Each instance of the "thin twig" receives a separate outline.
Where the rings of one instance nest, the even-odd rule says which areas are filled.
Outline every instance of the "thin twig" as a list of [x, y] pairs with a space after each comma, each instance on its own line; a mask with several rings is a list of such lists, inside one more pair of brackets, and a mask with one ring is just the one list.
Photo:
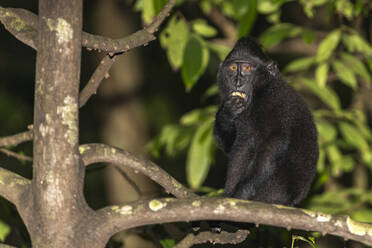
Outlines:
[[30, 157], [26, 155], [19, 154], [10, 150], [4, 148], [0, 148], [0, 152], [1, 152], [9, 156], [14, 157], [17, 159], [25, 161], [31, 161], [33, 160], [32, 157]]
[[33, 132], [31, 131], [24, 131], [26, 132], [19, 133], [14, 135], [1, 138], [0, 139], [0, 147], [13, 146], [15, 146], [19, 144], [27, 141], [31, 141], [33, 138]]
[[92, 75], [87, 84], [81, 92], [80, 94], [79, 101], [79, 106], [80, 108], [85, 105], [89, 98], [94, 94], [96, 94], [96, 92], [103, 79], [106, 77], [108, 72], [115, 61], [116, 60], [116, 56], [115, 55], [111, 56], [110, 55], [106, 55], [101, 61], [95, 71]]
[[[155, 39], [154, 32], [156, 32], [161, 24], [169, 14], [176, 2], [175, 0], [169, 0], [165, 5], [161, 11], [153, 20], [149, 25], [145, 27], [141, 30], [133, 34], [128, 37], [123, 38], [120, 42], [126, 44], [121, 52], [124, 52], [138, 46], [144, 45], [151, 41]], [[92, 95], [96, 93], [98, 88], [102, 82], [102, 80], [108, 76], [108, 72], [116, 60], [116, 56], [121, 54], [111, 51], [108, 55], [103, 58], [93, 74], [84, 88], [80, 94], [79, 105], [81, 107], [85, 105], [85, 104]], [[84, 38], [92, 35], [88, 34], [83, 37], [83, 45], [88, 45], [87, 41], [90, 39]], [[92, 46], [98, 49], [101, 49], [97, 47], [99, 43], [97, 43]], [[121, 45], [115, 41], [116, 47], [120, 47]], [[93, 36], [90, 40], [94, 40]], [[106, 42], [101, 41], [102, 44]], [[128, 41], [124, 41], [125, 38]]]
[[153, 20], [149, 25], [145, 27], [145, 30], [150, 33], [158, 32], [157, 31], [158, 29], [167, 16], [169, 16], [169, 13], [176, 3], [176, 0], [169, 0], [165, 5], [161, 11]]

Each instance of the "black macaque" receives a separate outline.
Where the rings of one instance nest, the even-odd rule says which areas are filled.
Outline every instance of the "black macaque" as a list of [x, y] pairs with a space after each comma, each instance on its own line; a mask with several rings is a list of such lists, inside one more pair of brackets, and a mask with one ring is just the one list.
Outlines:
[[251, 38], [241, 38], [220, 66], [218, 74], [218, 80], [221, 103], [217, 113], [214, 128], [214, 136], [219, 147], [227, 154], [228, 164], [226, 181], [223, 196], [292, 206], [300, 202], [307, 194], [316, 172], [316, 166], [318, 158], [317, 132], [311, 114], [304, 101], [293, 88], [283, 80], [276, 65], [267, 55], [263, 53], [259, 45]]

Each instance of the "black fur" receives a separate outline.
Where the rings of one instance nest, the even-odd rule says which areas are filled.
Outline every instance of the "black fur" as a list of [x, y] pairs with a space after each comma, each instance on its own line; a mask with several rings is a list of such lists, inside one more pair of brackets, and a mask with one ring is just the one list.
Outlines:
[[[218, 79], [221, 103], [215, 119], [214, 135], [218, 145], [227, 154], [228, 160], [227, 176], [223, 196], [287, 205], [295, 205], [306, 196], [308, 192], [315, 174], [318, 157], [317, 132], [310, 112], [302, 98], [282, 79], [275, 63], [266, 55], [262, 51], [259, 45], [250, 38], [243, 38], [238, 41], [233, 49], [219, 68]], [[245, 94], [244, 98], [238, 95], [232, 95], [233, 91]], [[235, 65], [232, 70], [230, 65]]]

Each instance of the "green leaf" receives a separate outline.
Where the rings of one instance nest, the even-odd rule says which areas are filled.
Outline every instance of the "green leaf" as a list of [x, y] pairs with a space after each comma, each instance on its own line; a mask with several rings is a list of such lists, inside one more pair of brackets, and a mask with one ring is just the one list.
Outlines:
[[316, 71], [316, 80], [317, 84], [321, 87], [324, 87], [326, 85], [327, 81], [329, 68], [329, 64], [327, 63], [322, 63], [318, 65]]
[[357, 87], [357, 81], [354, 73], [351, 69], [344, 65], [341, 61], [337, 60], [336, 60], [332, 62], [332, 64], [333, 68], [337, 75], [340, 80], [346, 85], [352, 88], [352, 89], [356, 89]]
[[314, 42], [315, 38], [315, 32], [309, 29], [305, 29], [307, 28], [303, 29], [302, 34], [301, 32], [302, 38], [305, 42], [309, 44]]
[[163, 248], [171, 248], [175, 246], [175, 240], [171, 239], [163, 239], [159, 241], [162, 247]]
[[142, 18], [142, 20], [146, 23], [150, 23], [155, 15], [155, 11], [154, 0], [143, 0]]
[[211, 1], [207, 0], [203, 0], [201, 1], [200, 2], [200, 7], [203, 12], [203, 13], [208, 14], [209, 14], [213, 6], [212, 5]]
[[10, 234], [11, 230], [10, 226], [6, 223], [1, 220], [0, 221], [0, 241], [3, 242], [5, 241], [6, 237]]
[[187, 157], [186, 166], [186, 172], [187, 180], [189, 184], [192, 189], [198, 189], [203, 183], [209, 171], [209, 168], [212, 160], [215, 147], [213, 140], [213, 119], [203, 123], [196, 131], [194, 136], [193, 136]]
[[314, 12], [313, 8], [319, 6], [320, 6], [328, 2], [328, 0], [300, 0], [300, 3], [303, 5], [304, 11], [307, 16], [307, 17], [312, 18], [314, 17]]
[[202, 109], [195, 109], [185, 114], [181, 117], [180, 121], [182, 125], [192, 125], [204, 122], [208, 120], [209, 119], [213, 119], [214, 116], [217, 110], [217, 106], [213, 105]]
[[318, 63], [322, 62], [328, 59], [332, 54], [335, 49], [338, 45], [341, 35], [341, 31], [338, 29], [336, 29], [326, 36], [321, 42], [318, 48], [316, 59]]
[[348, 34], [343, 34], [342, 39], [342, 41], [345, 45], [347, 47], [348, 51], [352, 52], [357, 51], [361, 53], [365, 56], [372, 56], [372, 48], [370, 44], [363, 38], [356, 33], [350, 35]]
[[335, 145], [329, 145], [331, 146], [327, 146], [326, 150], [328, 159], [330, 162], [331, 163], [332, 175], [336, 176], [340, 176], [342, 172], [341, 168], [340, 167], [340, 162], [342, 159], [342, 155], [337, 146]]
[[339, 13], [340, 13], [346, 17], [347, 19], [351, 20], [353, 16], [354, 8], [353, 4], [350, 1], [346, 0], [339, 0], [335, 2], [336, 11]]
[[334, 141], [337, 136], [337, 131], [335, 127], [333, 125], [326, 121], [321, 121], [317, 122], [317, 128], [320, 138], [320, 139], [322, 142], [323, 143], [328, 143]]
[[258, 1], [258, 11], [263, 14], [268, 14], [273, 12], [279, 9], [280, 5], [279, 4], [275, 4], [273, 1], [269, 0], [262, 0]]
[[337, 95], [332, 90], [325, 86], [326, 87], [319, 87], [313, 80], [306, 78], [302, 78], [300, 79], [302, 83], [302, 84], [306, 86], [308, 88], [326, 104], [331, 108], [334, 110], [339, 110], [340, 108], [340, 101]]
[[212, 42], [207, 42], [207, 45], [209, 49], [216, 53], [220, 60], [223, 61], [231, 50], [232, 49], [228, 47], [223, 45], [216, 44]]
[[368, 149], [368, 145], [366, 141], [359, 131], [356, 127], [346, 122], [341, 122], [339, 125], [340, 131], [343, 137], [347, 143], [357, 148], [364, 149]]
[[169, 31], [170, 36], [169, 37], [168, 53], [167, 53], [170, 64], [175, 67], [178, 68], [182, 65], [184, 54], [184, 53], [189, 35], [189, 31], [187, 25], [183, 20], [179, 20], [179, 21], [175, 23], [175, 24]]
[[244, 6], [246, 6], [246, 13], [240, 18], [238, 26], [238, 36], [239, 38], [245, 36], [249, 34], [254, 23], [256, 19], [257, 13], [257, 0], [252, 0], [246, 1], [239, 0], [237, 1], [241, 3], [245, 3]]
[[364, 4], [363, 0], [356, 0], [355, 7], [355, 13], [354, 11], [355, 16], [357, 16], [362, 12], [364, 5]]
[[213, 37], [217, 34], [217, 30], [213, 27], [207, 24], [207, 22], [203, 19], [198, 19], [192, 22], [192, 27], [195, 32], [196, 33], [202, 36], [207, 37]]
[[298, 35], [301, 34], [302, 29], [289, 23], [282, 23], [270, 27], [270, 28], [266, 29], [264, 33], [260, 36], [260, 41], [263, 47], [266, 48], [271, 47], [279, 43], [283, 40], [287, 38], [293, 37]]
[[203, 100], [207, 99], [207, 98], [218, 94], [218, 85], [216, 84], [214, 84], [210, 86], [205, 92], [202, 97]]
[[351, 69], [354, 72], [362, 78], [365, 82], [369, 83], [371, 82], [371, 78], [370, 74], [362, 61], [361, 61], [356, 57], [348, 53], [341, 53], [341, 58], [343, 59], [344, 65]]
[[358, 221], [365, 222], [372, 222], [372, 212], [370, 208], [361, 208], [363, 209], [358, 209], [354, 212], [352, 213], [351, 217], [356, 220]]
[[156, 14], [158, 14], [161, 10], [165, 4], [166, 1], [164, 0], [141, 0], [141, 2], [137, 5], [135, 6], [137, 10], [138, 9], [142, 7], [142, 19], [145, 23], [149, 23], [152, 21]]
[[184, 54], [182, 67], [181, 68], [181, 75], [187, 91], [191, 90], [201, 75], [204, 71], [208, 63], [209, 59], [209, 51], [206, 46], [204, 41], [200, 39], [200, 38], [196, 36], [192, 36], [187, 43]]
[[163, 127], [163, 128], [159, 136], [155, 138], [151, 144], [152, 152], [154, 155], [159, 156], [161, 148], [165, 146], [165, 151], [168, 156], [174, 156], [176, 152], [180, 151], [186, 148], [186, 147], [190, 142], [192, 129], [185, 127], [174, 125], [167, 125]]
[[239, 18], [245, 15], [249, 10], [249, 2], [251, 1], [243, 0], [235, 0], [233, 1], [234, 7], [234, 9], [236, 13]]
[[187, 25], [183, 19], [177, 19], [177, 16], [173, 16], [169, 22], [167, 26], [160, 35], [160, 42], [163, 48], [167, 48], [167, 54], [168, 60], [172, 67], [177, 69], [181, 67], [183, 60], [184, 52], [187, 42], [189, 38], [189, 30]]
[[315, 57], [311, 57], [313, 56], [309, 57], [306, 57], [297, 59], [292, 61], [288, 64], [286, 66], [284, 69], [285, 72], [295, 72], [305, 70], [307, 69], [314, 64], [315, 64]]

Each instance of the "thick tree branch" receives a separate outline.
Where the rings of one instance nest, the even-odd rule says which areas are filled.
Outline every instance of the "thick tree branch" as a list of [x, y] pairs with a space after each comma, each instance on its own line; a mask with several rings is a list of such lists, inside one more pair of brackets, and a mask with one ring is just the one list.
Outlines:
[[[85, 32], [82, 35], [82, 45], [90, 49], [94, 49], [107, 52], [113, 54], [127, 51], [136, 47], [144, 45], [155, 39], [154, 32], [156, 32], [159, 27], [175, 4], [176, 0], [169, 0], [160, 13], [155, 17], [153, 22], [148, 26], [126, 37], [119, 39], [113, 39], [97, 35], [93, 35]], [[19, 40], [35, 49], [37, 49], [38, 16], [29, 11], [24, 9], [8, 8], [0, 7], [0, 20], [8, 31], [14, 35]]]
[[108, 145], [102, 144], [87, 144], [85, 145], [81, 145], [79, 148], [81, 155], [82, 161], [86, 166], [93, 163], [101, 162], [105, 162], [114, 164], [118, 169], [129, 168], [142, 173], [150, 178], [159, 184], [168, 192], [179, 198], [183, 198], [196, 197], [196, 195], [191, 192], [175, 179], [158, 166], [149, 160], [141, 159], [137, 157], [126, 151]]
[[249, 232], [248, 230], [239, 230], [234, 233], [230, 233], [225, 231], [223, 231], [220, 233], [202, 232], [196, 235], [192, 234], [193, 233], [188, 234], [185, 238], [176, 245], [175, 244], [174, 248], [188, 248], [193, 246], [194, 245], [209, 242], [213, 244], [237, 244], [242, 242], [246, 239]]
[[22, 195], [29, 187], [31, 183], [31, 181], [10, 171], [7, 170], [0, 167], [0, 195], [17, 206], [23, 199], [22, 200]]
[[0, 139], [0, 147], [11, 146], [15, 146], [19, 144], [27, 141], [31, 141], [33, 138], [33, 132], [31, 131], [24, 131], [26, 132], [19, 133], [14, 135], [1, 138]]
[[107, 207], [97, 211], [95, 215], [82, 224], [90, 227], [89, 233], [94, 233], [99, 236], [99, 239], [106, 241], [113, 234], [121, 230], [150, 224], [202, 220], [221, 220], [270, 225], [292, 229], [310, 230], [342, 237], [345, 239], [350, 239], [372, 245], [372, 225], [355, 221], [347, 216], [336, 216], [308, 210], [289, 207], [228, 198], [205, 198], [183, 199], [167, 198], [165, 199], [157, 199]]

